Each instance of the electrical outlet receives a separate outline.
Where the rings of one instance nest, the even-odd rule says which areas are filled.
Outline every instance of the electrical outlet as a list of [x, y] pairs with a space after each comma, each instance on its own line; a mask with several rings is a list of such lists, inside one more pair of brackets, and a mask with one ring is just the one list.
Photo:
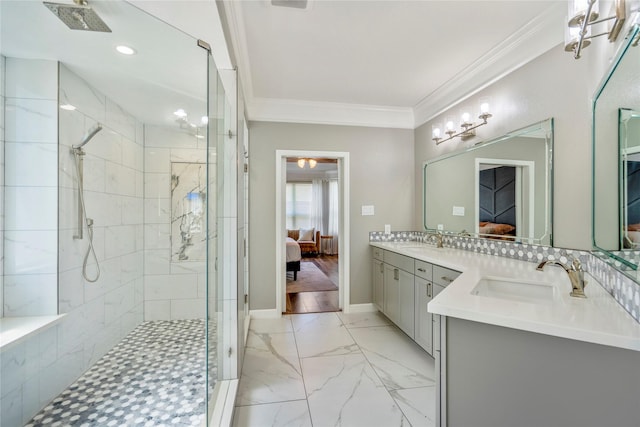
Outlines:
[[444, 230], [444, 228], [443, 224], [438, 224], [437, 226], [437, 230], [442, 231]]
[[463, 207], [457, 206], [453, 206], [452, 213], [453, 216], [464, 216], [465, 214], [465, 208]]
[[391, 226], [390, 224], [386, 224], [384, 227], [384, 233], [388, 235], [389, 234], [391, 233]]

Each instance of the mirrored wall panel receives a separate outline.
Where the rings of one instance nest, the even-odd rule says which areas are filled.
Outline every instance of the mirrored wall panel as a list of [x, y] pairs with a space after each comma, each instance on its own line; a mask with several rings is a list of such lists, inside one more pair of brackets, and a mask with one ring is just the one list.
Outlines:
[[467, 149], [428, 161], [424, 167], [424, 225], [427, 230], [442, 230], [448, 232], [474, 235], [487, 238], [547, 245], [552, 245], [551, 206], [553, 120], [548, 119], [487, 142], [481, 143]]
[[608, 256], [613, 264], [628, 272], [635, 279], [637, 267], [640, 263], [640, 52], [638, 45], [639, 30], [636, 25], [630, 31], [594, 99], [593, 113], [593, 226], [594, 246]]

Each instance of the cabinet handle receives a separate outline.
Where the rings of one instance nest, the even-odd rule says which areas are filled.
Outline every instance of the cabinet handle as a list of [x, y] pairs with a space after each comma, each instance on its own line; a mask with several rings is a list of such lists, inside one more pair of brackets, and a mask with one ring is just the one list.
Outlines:
[[432, 285], [431, 283], [427, 283], [427, 295], [430, 299], [432, 295]]
[[399, 280], [399, 271], [396, 267], [396, 269], [394, 269], [394, 280]]
[[417, 270], [424, 273], [426, 272], [426, 270], [422, 268], [418, 268]]
[[450, 283], [455, 280], [446, 276], [442, 276], [441, 279], [441, 280], [446, 281]]
[[380, 263], [380, 273], [384, 273], [384, 264], [382, 263]]

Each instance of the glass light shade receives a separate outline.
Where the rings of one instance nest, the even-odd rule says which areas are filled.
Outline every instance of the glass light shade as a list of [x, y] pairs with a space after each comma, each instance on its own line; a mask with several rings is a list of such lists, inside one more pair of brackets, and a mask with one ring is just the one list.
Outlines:
[[447, 131], [450, 131], [454, 129], [454, 125], [452, 120], [448, 120], [445, 126]]
[[120, 53], [126, 55], [133, 55], [136, 53], [135, 49], [125, 45], [118, 45], [120, 46], [116, 46], [116, 50]]
[[64, 104], [60, 105], [60, 108], [65, 110], [70, 111], [76, 110], [76, 107], [70, 104]]
[[309, 164], [310, 168], [315, 168], [317, 164], [317, 161], [314, 159], [309, 159]]
[[461, 116], [461, 120], [463, 124], [471, 123], [470, 122], [470, 114], [467, 112], [463, 112]]
[[489, 103], [487, 102], [482, 102], [480, 106], [480, 112], [483, 114], [485, 114], [489, 112]]
[[207, 116], [203, 116], [201, 119], [201, 123], [204, 125], [208, 124], [209, 119], [208, 118]]
[[177, 109], [173, 114], [180, 118], [183, 118], [187, 116], [187, 113], [182, 109]]
[[432, 128], [432, 138], [441, 138], [441, 130], [438, 124]]
[[297, 163], [299, 168], [304, 168], [306, 161], [305, 159], [298, 159]]

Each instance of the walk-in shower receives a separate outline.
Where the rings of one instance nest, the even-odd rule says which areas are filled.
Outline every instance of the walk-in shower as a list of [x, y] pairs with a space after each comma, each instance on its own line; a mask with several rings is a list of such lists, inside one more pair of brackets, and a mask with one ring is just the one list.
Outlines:
[[[85, 280], [92, 283], [96, 282], [100, 276], [100, 271], [99, 262], [95, 252], [93, 240], [93, 227], [94, 223], [93, 219], [89, 218], [88, 219], [84, 194], [83, 182], [84, 174], [84, 160], [85, 152], [82, 147], [88, 143], [103, 127], [101, 123], [96, 123], [83, 137], [80, 143], [76, 145], [72, 145], [71, 151], [74, 157], [76, 175], [78, 190], [78, 229], [74, 239], [83, 239], [83, 232], [84, 226], [86, 223], [88, 238], [88, 246], [83, 260], [82, 273]], [[95, 262], [95, 276], [89, 277], [87, 270], [88, 261], [91, 254]]]
[[[223, 413], [217, 399], [231, 401], [243, 351], [238, 341], [246, 329], [236, 319], [244, 309], [244, 292], [238, 291], [240, 227], [236, 217], [244, 215], [236, 193], [245, 185], [237, 181], [237, 114], [235, 70], [228, 70], [222, 78], [205, 43], [150, 15], [128, 1], [90, 1], [92, 9], [106, 21], [114, 32], [71, 31], [39, 1], [0, 1], [0, 55], [6, 58], [7, 73], [2, 74], [8, 92], [6, 125], [12, 138], [0, 143], [7, 171], [20, 171], [11, 185], [10, 221], [4, 221], [4, 273], [11, 276], [12, 292], [4, 292], [4, 307], [35, 301], [50, 310], [26, 315], [54, 317], [56, 323], [23, 338], [2, 355], [2, 383], [0, 425], [149, 425], [220, 425], [210, 417]], [[205, 219], [190, 223], [191, 247], [180, 240], [180, 219], [197, 210]], [[182, 108], [199, 131], [195, 135], [177, 126], [173, 112]], [[121, 56], [114, 45], [125, 42], [136, 49], [137, 56]]]

